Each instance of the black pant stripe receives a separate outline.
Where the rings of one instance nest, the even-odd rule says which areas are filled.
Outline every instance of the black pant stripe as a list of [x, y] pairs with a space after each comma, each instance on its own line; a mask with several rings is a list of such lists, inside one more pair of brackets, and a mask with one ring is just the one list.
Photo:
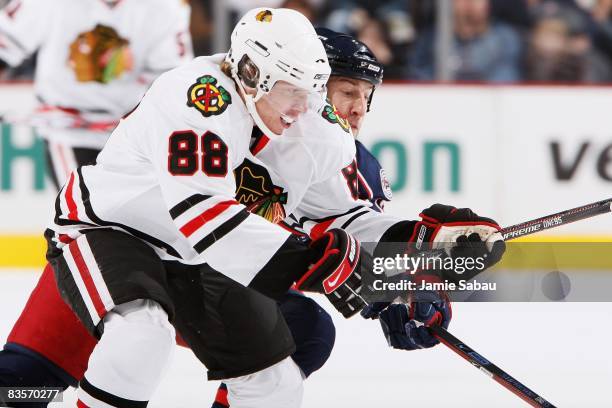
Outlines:
[[81, 389], [92, 397], [100, 401], [110, 405], [117, 408], [146, 408], [149, 401], [136, 401], [122, 398], [114, 395], [98, 388], [89, 383], [85, 377], [80, 381], [79, 385]]
[[94, 323], [88, 309], [75, 281], [71, 271], [66, 261], [62, 255], [50, 261], [53, 268], [57, 283], [61, 296], [79, 318], [90, 333], [97, 333], [96, 325]]
[[193, 246], [194, 248], [199, 254], [203, 252], [215, 242], [219, 240], [244, 221], [250, 214], [245, 208], [243, 210], [218, 227]]
[[179, 253], [170, 245], [154, 237], [133, 228], [120, 223], [105, 221], [98, 217], [93, 210], [90, 200], [90, 193], [84, 181], [82, 174], [82, 169], [80, 166], [77, 170], [79, 177], [79, 187], [81, 191], [82, 202], [84, 206], [87, 217], [99, 226], [112, 226], [120, 228], [132, 235], [154, 246], [162, 249], [172, 256], [183, 259], [182, 258]]
[[195, 194], [175, 205], [170, 211], [170, 214], [173, 219], [175, 219], [188, 210], [199, 203], [206, 200], [212, 196], [199, 194]]

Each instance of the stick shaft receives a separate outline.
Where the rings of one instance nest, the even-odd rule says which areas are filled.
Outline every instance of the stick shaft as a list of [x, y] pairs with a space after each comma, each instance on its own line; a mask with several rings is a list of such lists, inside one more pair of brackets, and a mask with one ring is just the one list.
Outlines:
[[555, 406], [543, 398], [498, 367], [451, 334], [441, 326], [433, 326], [429, 327], [434, 336], [453, 351], [468, 361], [477, 368], [532, 406], [540, 408], [555, 408]]
[[605, 213], [611, 212], [612, 199], [607, 199], [596, 202], [539, 218], [504, 228], [500, 231], [506, 241], [539, 232], [545, 230], [557, 227]]
[[[542, 408], [555, 408], [555, 406], [495, 365], [454, 336], [442, 327], [433, 325], [428, 328], [434, 336], [453, 351], [533, 407]], [[500, 231], [506, 241], [581, 220], [612, 211], [612, 198], [596, 202], [507, 227]]]

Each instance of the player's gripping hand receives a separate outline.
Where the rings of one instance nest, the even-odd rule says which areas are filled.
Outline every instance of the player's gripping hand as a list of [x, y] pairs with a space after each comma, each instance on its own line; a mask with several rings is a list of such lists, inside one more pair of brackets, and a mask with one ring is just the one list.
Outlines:
[[437, 325], [448, 328], [452, 315], [452, 310], [450, 302], [446, 297], [442, 297], [436, 292], [421, 292], [419, 296], [421, 300], [405, 304], [392, 304], [380, 311], [372, 314], [373, 310], [366, 312], [368, 308], [376, 310], [376, 303], [363, 310], [361, 315], [367, 318], [378, 318], [384, 335], [389, 345], [395, 349], [412, 350], [434, 347], [439, 341], [431, 335], [427, 327]]
[[364, 319], [378, 319], [381, 312], [391, 305], [392, 302], [373, 302], [364, 307], [360, 313]]
[[416, 250], [427, 249], [443, 249], [453, 258], [461, 257], [468, 258], [482, 258], [484, 267], [476, 271], [479, 272], [497, 263], [501, 258], [505, 250], [505, 243], [500, 232], [501, 228], [495, 221], [489, 218], [479, 216], [467, 208], [458, 209], [454, 207], [440, 204], [435, 204], [420, 213], [421, 221], [417, 222], [413, 235], [410, 240], [415, 243]]
[[371, 267], [371, 258], [367, 252], [361, 250], [359, 242], [348, 233], [340, 229], [333, 229], [328, 231], [318, 239], [312, 242], [311, 247], [315, 255], [312, 264], [295, 285], [298, 290], [322, 293], [326, 295], [333, 305], [344, 317], [348, 318], [359, 312], [366, 304], [359, 294], [362, 284], [362, 272]]

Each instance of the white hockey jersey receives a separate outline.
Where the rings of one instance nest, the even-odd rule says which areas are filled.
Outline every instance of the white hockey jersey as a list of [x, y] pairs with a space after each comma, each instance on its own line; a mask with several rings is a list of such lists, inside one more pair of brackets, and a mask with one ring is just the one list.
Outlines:
[[[266, 220], [265, 215], [280, 208], [279, 220], [299, 206], [310, 185], [330, 178], [351, 161], [356, 152], [352, 136], [321, 115], [329, 105], [322, 103], [318, 110], [307, 112], [292, 125], [290, 134], [284, 135], [253, 154], [248, 150], [254, 123], [235, 89], [233, 81], [220, 71], [219, 64], [223, 56], [199, 57], [189, 63], [161, 75], [147, 92], [138, 107], [119, 124], [101, 153], [95, 166], [84, 166], [73, 173], [56, 200], [55, 216], [46, 236], [58, 249], [86, 228], [107, 227], [123, 230], [150, 244], [161, 258], [191, 264], [205, 263], [246, 286], [287, 239], [290, 233]], [[270, 166], [267, 178], [243, 165], [248, 161], [265, 169], [260, 157], [275, 163], [276, 169]], [[246, 208], [265, 217], [252, 214]]]
[[[281, 224], [291, 230], [316, 238], [330, 228], [343, 228], [363, 242], [377, 242], [389, 228], [403, 219], [385, 214], [372, 207], [372, 202], [359, 199], [357, 190], [359, 174], [355, 157], [356, 153], [354, 140], [350, 132], [350, 127], [334, 110], [332, 104], [328, 104], [317, 112], [312, 111], [303, 117], [280, 138], [269, 139], [260, 134], [254, 137], [251, 144], [251, 155], [237, 170], [237, 200], [246, 205], [249, 210], [264, 217], [273, 222], [284, 220]], [[296, 158], [310, 155], [315, 166], [299, 166]]]
[[326, 121], [321, 113], [331, 106], [324, 101], [318, 110], [310, 110], [305, 114], [279, 137], [271, 139], [260, 133], [255, 133], [251, 142], [251, 148], [243, 163], [236, 170], [236, 198], [252, 212], [261, 216], [276, 224], [282, 221], [300, 205], [310, 186], [331, 178], [352, 161], [355, 155], [355, 146], [351, 135], [333, 122]]
[[[154, 78], [161, 73], [193, 58], [189, 27], [190, 8], [184, 0], [123, 0], [113, 3], [100, 0], [14, 0], [0, 11], [0, 59], [15, 67], [30, 55], [38, 51], [35, 75], [35, 90], [40, 106], [33, 120], [43, 135], [51, 138], [54, 129], [79, 129], [83, 131], [110, 132], [120, 118], [136, 105]], [[104, 143], [106, 137], [98, 138]]]

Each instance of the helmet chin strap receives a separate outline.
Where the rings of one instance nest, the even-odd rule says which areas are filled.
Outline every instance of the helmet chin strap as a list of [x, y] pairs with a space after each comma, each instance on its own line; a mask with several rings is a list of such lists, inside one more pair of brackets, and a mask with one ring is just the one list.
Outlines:
[[[257, 111], [255, 103], [256, 102], [254, 97], [246, 92], [243, 85], [241, 80], [238, 77], [237, 73], [232, 70], [232, 76], [234, 80], [237, 84], [239, 90], [244, 100], [247, 109], [254, 121], [257, 126], [266, 136], [271, 137], [278, 137], [282, 135], [274, 132], [267, 127]], [[260, 95], [257, 99], [258, 99], [262, 96]]]

